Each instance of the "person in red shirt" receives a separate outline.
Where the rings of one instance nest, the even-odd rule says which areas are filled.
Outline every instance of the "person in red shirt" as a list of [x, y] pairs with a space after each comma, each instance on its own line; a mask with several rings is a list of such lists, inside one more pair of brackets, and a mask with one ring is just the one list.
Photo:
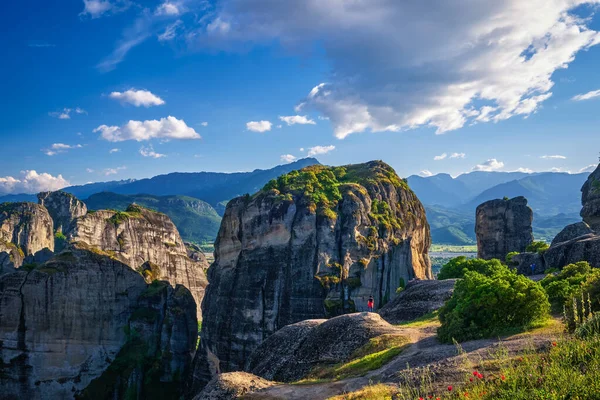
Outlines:
[[373, 312], [374, 310], [374, 299], [372, 295], [371, 295], [368, 300], [367, 304], [368, 308], [368, 312]]

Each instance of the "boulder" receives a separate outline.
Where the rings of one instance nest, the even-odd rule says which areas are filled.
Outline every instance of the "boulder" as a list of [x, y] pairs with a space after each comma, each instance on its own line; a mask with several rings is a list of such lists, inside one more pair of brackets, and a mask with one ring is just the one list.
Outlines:
[[75, 245], [43, 264], [28, 271], [20, 270], [0, 277], [0, 383], [3, 398], [57, 399], [124, 398], [126, 392], [135, 392], [147, 399], [149, 390], [176, 398], [182, 394], [181, 377], [188, 373], [196, 343], [196, 317], [195, 302], [187, 289], [157, 282], [147, 286], [142, 277], [126, 265], [102, 252], [93, 252]]
[[184, 244], [186, 248], [188, 257], [193, 260], [200, 263], [208, 268], [209, 264], [207, 259], [204, 253], [200, 248], [200, 247], [192, 243], [185, 242]]
[[204, 270], [208, 265], [191, 260], [187, 255], [187, 251], [177, 229], [168, 216], [136, 205], [131, 205], [125, 213], [111, 210], [102, 210], [89, 213], [75, 220], [68, 237], [70, 241], [84, 243], [92, 248], [96, 248], [108, 253], [117, 259], [139, 272], [147, 271], [147, 261], [153, 265], [153, 275], [144, 274], [148, 283], [156, 279], [168, 281], [172, 284], [181, 284], [188, 288], [196, 300], [199, 320], [201, 319], [200, 307], [207, 282]]
[[288, 382], [296, 381], [306, 377], [316, 367], [336, 364], [350, 360], [351, 356], [371, 339], [382, 335], [393, 334], [400, 334], [400, 330], [386, 322], [378, 314], [365, 312], [339, 316], [328, 320], [304, 321], [284, 327], [265, 340], [254, 352], [248, 360], [247, 371], [270, 380]]
[[600, 235], [592, 234], [589, 234], [564, 242], [553, 245], [545, 251], [544, 255], [545, 269], [560, 269], [567, 265], [581, 261], [587, 261], [593, 267], [600, 268]]
[[503, 260], [509, 252], [524, 252], [529, 244], [534, 240], [532, 232], [533, 210], [527, 206], [527, 201], [524, 197], [520, 196], [508, 200], [504, 199], [490, 200], [478, 206], [476, 212], [476, 225], [475, 229], [477, 238], [478, 258], [489, 259], [495, 258]]
[[587, 223], [583, 222], [578, 222], [567, 226], [560, 232], [556, 235], [551, 244], [551, 246], [557, 245], [557, 244], [575, 239], [582, 236], [594, 233], [594, 232]]
[[411, 321], [441, 308], [444, 304], [452, 295], [456, 281], [456, 279], [448, 279], [446, 280], [416, 280], [408, 283], [405, 289], [401, 291], [397, 297], [383, 307], [379, 312], [383, 319], [392, 324], [396, 324]]
[[242, 398], [244, 396], [259, 390], [273, 386], [275, 383], [245, 372], [232, 372], [217, 375], [213, 380], [212, 379], [200, 393], [193, 397], [193, 400], [232, 400]]
[[[45, 248], [54, 251], [54, 245], [53, 222], [46, 208], [35, 203], [22, 202], [18, 203], [6, 203], [0, 204], [0, 241], [12, 243], [22, 250], [25, 256], [32, 255]], [[14, 265], [17, 267], [21, 265]]]
[[69, 232], [75, 219], [84, 216], [87, 212], [87, 206], [81, 201], [71, 194], [61, 191], [57, 191], [55, 192], [42, 192], [37, 195], [39, 204], [45, 207], [48, 211], [53, 221], [54, 231], [66, 234]]
[[580, 214], [584, 221], [593, 229], [600, 232], [600, 164], [590, 175], [581, 190], [582, 192], [582, 203], [583, 207]]
[[366, 303], [370, 295], [374, 295], [376, 307], [380, 307], [395, 297], [399, 285], [414, 278], [431, 279], [432, 275], [429, 257], [430, 233], [423, 206], [416, 196], [388, 165], [378, 160], [370, 163], [340, 167], [313, 166], [289, 174], [272, 181], [255, 195], [236, 198], [228, 203], [215, 246], [215, 261], [209, 270], [209, 284], [203, 307], [203, 324], [201, 345], [197, 357], [196, 379], [204, 386], [216, 373], [241, 370], [251, 353], [269, 336], [286, 325], [309, 319], [319, 319], [366, 308]]

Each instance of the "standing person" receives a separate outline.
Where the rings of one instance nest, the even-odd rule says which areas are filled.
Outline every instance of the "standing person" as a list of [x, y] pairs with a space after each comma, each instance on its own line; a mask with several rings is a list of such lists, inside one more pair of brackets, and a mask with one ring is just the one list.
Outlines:
[[367, 307], [368, 305], [368, 312], [373, 312], [374, 308], [374, 299], [372, 295], [371, 294], [368, 300]]

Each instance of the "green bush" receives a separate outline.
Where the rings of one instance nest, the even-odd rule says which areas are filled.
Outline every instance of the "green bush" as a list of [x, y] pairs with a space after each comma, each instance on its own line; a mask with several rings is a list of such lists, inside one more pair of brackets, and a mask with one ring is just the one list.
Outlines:
[[546, 242], [540, 241], [535, 241], [533, 242], [527, 246], [526, 251], [527, 252], [536, 252], [541, 254], [542, 253], [546, 251], [549, 247], [549, 246]]
[[587, 281], [596, 277], [600, 277], [600, 270], [593, 269], [586, 261], [568, 265], [556, 275], [549, 274], [540, 282], [542, 286], [547, 292], [550, 302], [554, 311], [562, 311], [566, 301], [580, 294], [582, 289], [582, 285]]
[[495, 271], [503, 267], [501, 262], [496, 259], [489, 260], [477, 259], [468, 259], [464, 256], [461, 256], [450, 259], [441, 269], [438, 275], [438, 279], [440, 280], [456, 278], [462, 278], [467, 271], [474, 271], [486, 275], [490, 275]]
[[547, 295], [540, 284], [501, 265], [491, 274], [487, 276], [475, 271], [467, 271], [464, 275], [464, 279], [457, 282], [452, 297], [440, 310], [439, 318], [442, 325], [438, 330], [438, 336], [442, 341], [449, 342], [453, 340], [462, 341], [495, 336], [513, 330], [526, 328], [547, 319], [550, 306]]
[[518, 252], [515, 251], [508, 253], [505, 258], [506, 265], [513, 266], [515, 265], [513, 262], [513, 256], [521, 254]]
[[61, 252], [66, 246], [67, 244], [67, 239], [65, 235], [61, 232], [56, 232], [55, 235], [54, 239], [55, 247], [55, 253]]

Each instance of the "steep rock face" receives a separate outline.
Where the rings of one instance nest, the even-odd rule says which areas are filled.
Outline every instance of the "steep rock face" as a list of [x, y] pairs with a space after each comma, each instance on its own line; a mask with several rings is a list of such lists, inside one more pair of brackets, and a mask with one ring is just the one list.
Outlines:
[[135, 308], [138, 296], [145, 290], [146, 285], [142, 277], [120, 262], [85, 251], [76, 250], [63, 253], [44, 265], [30, 272], [20, 271], [0, 277], [0, 383], [4, 398], [54, 399], [72, 399], [75, 392], [84, 388], [108, 366], [126, 340], [125, 327], [131, 314]]
[[0, 240], [0, 275], [7, 273], [14, 272], [16, 267], [20, 266], [23, 262], [23, 258], [24, 254], [13, 244]]
[[373, 338], [383, 335], [399, 334], [400, 330], [386, 322], [378, 314], [365, 312], [339, 316], [328, 320], [322, 320], [304, 321], [284, 327], [265, 340], [254, 352], [248, 360], [247, 371], [270, 380], [289, 382], [305, 378], [313, 368], [348, 361], [353, 354]]
[[410, 321], [425, 315], [441, 308], [444, 304], [452, 295], [456, 281], [456, 279], [447, 279], [445, 280], [415, 281], [409, 282], [404, 290], [394, 299], [383, 307], [379, 312], [382, 318], [388, 322], [394, 324]]
[[139, 206], [133, 205], [124, 212], [103, 210], [89, 213], [82, 217], [75, 220], [69, 239], [75, 242], [82, 242], [107, 252], [141, 273], [148, 270], [142, 267], [147, 261], [153, 265], [152, 274], [144, 274], [148, 282], [158, 279], [167, 280], [173, 284], [181, 284], [188, 288], [196, 300], [199, 320], [201, 318], [200, 307], [207, 281], [204, 271], [205, 266], [188, 258], [186, 248], [175, 226], [167, 216]]
[[0, 204], [0, 240], [6, 242], [12, 243], [22, 249], [25, 256], [32, 255], [45, 248], [54, 251], [53, 221], [45, 207], [32, 203], [23, 202], [21, 203], [6, 203]]
[[584, 221], [593, 229], [600, 232], [600, 164], [593, 173], [591, 173], [586, 182], [581, 189], [582, 193], [582, 201], [583, 207], [580, 214]]
[[80, 245], [75, 245], [48, 262], [30, 271], [19, 271], [0, 277], [0, 383], [2, 398], [55, 399], [71, 399], [126, 398], [125, 393], [136, 394], [145, 399], [178, 399], [182, 392], [181, 378], [188, 373], [196, 343], [196, 315], [195, 302], [188, 290], [181, 286], [173, 288], [166, 282], [155, 282], [148, 286], [142, 277], [126, 265], [97, 250], [93, 252]]
[[54, 192], [42, 192], [37, 195], [39, 204], [46, 207], [53, 221], [54, 231], [57, 232], [62, 232], [66, 234], [70, 231], [72, 225], [75, 219], [84, 216], [87, 212], [87, 206], [70, 193], [59, 191]]
[[413, 278], [428, 279], [432, 277], [428, 253], [430, 235], [424, 209], [415, 195], [387, 164], [379, 162], [333, 168], [314, 166], [285, 175], [270, 183], [256, 195], [237, 198], [228, 204], [215, 247], [215, 260], [208, 273], [210, 282], [203, 306], [203, 324], [201, 347], [196, 362], [195, 377], [199, 385], [206, 384], [215, 373], [240, 370], [253, 350], [274, 332], [286, 325], [308, 319], [316, 319], [365, 308], [369, 295], [373, 295], [378, 308], [396, 296], [397, 286]]
[[527, 206], [527, 200], [521, 196], [508, 200], [497, 199], [486, 202], [478, 206], [476, 212], [476, 232], [479, 258], [488, 259], [497, 258], [503, 260], [510, 251], [523, 252], [529, 244], [533, 242], [532, 226], [533, 212], [531, 208]]

